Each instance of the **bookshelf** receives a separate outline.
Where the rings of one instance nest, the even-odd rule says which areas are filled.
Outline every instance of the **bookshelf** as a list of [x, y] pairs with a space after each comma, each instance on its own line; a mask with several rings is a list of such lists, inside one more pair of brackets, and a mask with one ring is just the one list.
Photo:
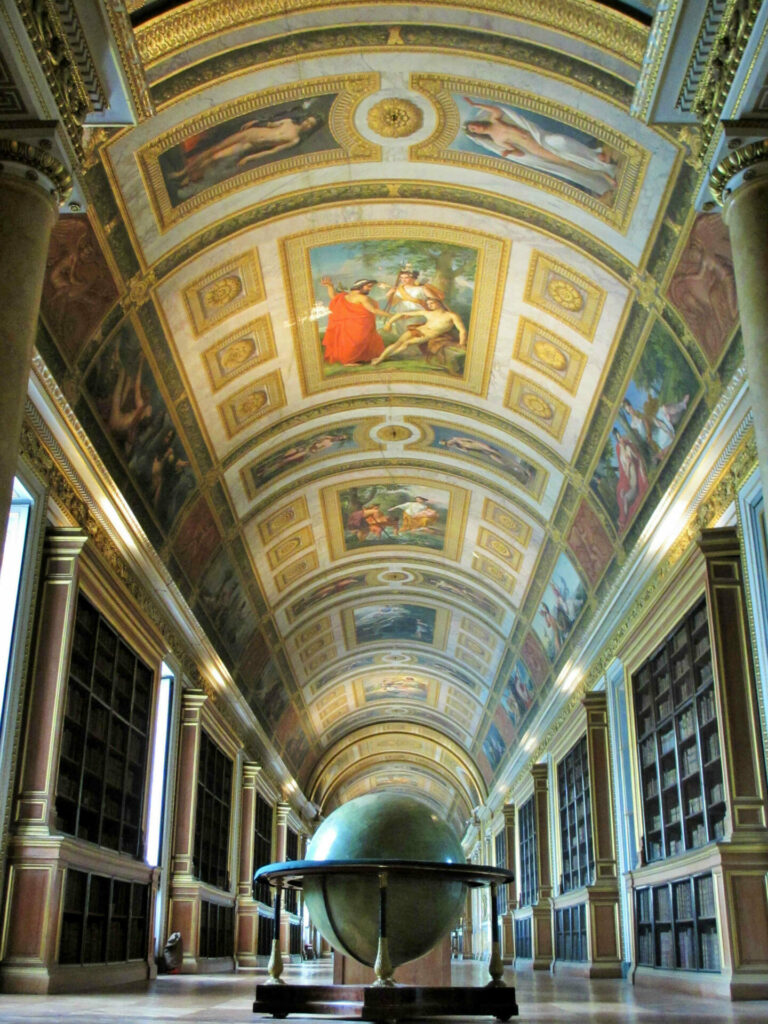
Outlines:
[[522, 919], [515, 918], [515, 946], [517, 958], [529, 959], [533, 958], [532, 935], [532, 920], [530, 916]]
[[229, 866], [228, 862], [233, 763], [201, 729], [197, 784], [197, 808], [195, 820], [194, 853], [194, 866], [196, 877], [203, 882], [224, 890], [229, 890]]
[[[507, 852], [506, 831], [503, 827], [495, 836], [494, 842], [495, 846], [495, 866], [504, 868], [507, 868]], [[498, 912], [500, 915], [506, 913], [508, 908], [508, 888], [506, 884], [502, 884], [497, 887], [497, 896]]]
[[562, 867], [560, 878], [560, 892], [566, 892], [590, 884], [594, 879], [595, 864], [592, 837], [588, 757], [586, 736], [584, 736], [559, 763], [557, 768], [559, 802]]
[[720, 970], [720, 959], [713, 877], [708, 873], [675, 880], [652, 886], [638, 888], [635, 892], [638, 965], [661, 968], [716, 972]]
[[259, 912], [258, 917], [257, 940], [257, 955], [265, 957], [270, 957], [274, 935], [274, 920], [273, 916], [268, 916]]
[[726, 808], [719, 740], [706, 601], [702, 600], [633, 676], [633, 687], [643, 809], [645, 860], [651, 862], [676, 855], [724, 837]]
[[536, 862], [536, 845], [534, 796], [520, 807], [518, 823], [520, 863], [519, 906], [529, 906], [536, 902], [538, 895], [538, 876]]
[[[294, 861], [298, 859], [298, 834], [291, 828], [287, 826], [286, 835], [286, 861]], [[294, 914], [298, 914], [298, 894], [296, 889], [288, 888], [284, 888], [284, 907], [287, 913]]]
[[[271, 862], [272, 858], [271, 852], [272, 844], [273, 814], [272, 806], [257, 792], [255, 804], [254, 846], [253, 859], [254, 873], [259, 868]], [[273, 900], [273, 892], [268, 883], [261, 881], [253, 883], [253, 898], [271, 907]]]
[[114, 963], [145, 959], [147, 954], [149, 887], [146, 883], [131, 882], [68, 868], [65, 881], [58, 960], [62, 964]]
[[588, 961], [587, 924], [587, 906], [585, 902], [574, 906], [556, 909], [555, 914], [555, 954], [557, 960], [574, 961]]
[[58, 826], [63, 832], [140, 859], [143, 852], [142, 824], [147, 758], [149, 716], [152, 696], [153, 674], [85, 597], [81, 593], [78, 598], [60, 750], [55, 803]]
[[199, 955], [201, 958], [232, 957], [234, 950], [234, 925], [235, 911], [233, 906], [217, 904], [211, 901], [201, 900], [200, 907]]

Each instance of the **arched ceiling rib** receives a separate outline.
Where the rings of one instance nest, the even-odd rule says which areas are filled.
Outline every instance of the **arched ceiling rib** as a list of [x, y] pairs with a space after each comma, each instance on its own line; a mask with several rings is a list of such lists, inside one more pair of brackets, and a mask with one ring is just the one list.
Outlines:
[[[628, 112], [654, 4], [635, 4], [636, 18], [590, 1], [429, 4], [428, 18], [399, 3], [265, 4], [197, 0], [156, 15], [152, 4], [135, 4], [136, 35], [157, 113], [132, 129], [99, 136], [89, 179], [99, 237], [128, 297], [105, 318], [99, 333], [66, 353], [68, 372], [82, 384], [76, 410], [192, 608], [299, 784], [320, 803], [383, 785], [415, 788], [436, 804], [449, 800], [456, 822], [481, 799], [552, 694], [557, 675], [679, 461], [680, 443], [699, 429], [736, 320], [725, 314], [715, 339], [703, 345], [687, 320], [689, 294], [674, 269], [686, 243], [692, 183], [687, 154], [675, 137], [634, 120]], [[413, 735], [460, 748], [464, 781], [387, 726], [406, 720]], [[377, 732], [404, 745], [350, 759], [341, 781], [334, 773], [362, 735], [373, 745]], [[694, 226], [713, 246], [724, 244], [711, 217]], [[47, 321], [55, 338], [55, 298], [48, 298]]]

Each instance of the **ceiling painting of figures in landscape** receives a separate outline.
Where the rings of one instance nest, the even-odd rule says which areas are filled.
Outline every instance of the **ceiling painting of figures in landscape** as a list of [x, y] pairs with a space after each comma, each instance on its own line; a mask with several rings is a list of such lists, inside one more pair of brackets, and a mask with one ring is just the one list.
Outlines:
[[[383, 0], [371, 24], [352, 6], [304, 5], [242, 19], [218, 0], [154, 11], [136, 2], [136, 38], [156, 112], [131, 128], [105, 130], [95, 142], [88, 174], [93, 201], [88, 214], [59, 221], [47, 266], [38, 349], [142, 531], [158, 552], [178, 599], [215, 649], [224, 676], [275, 749], [275, 762], [327, 812], [344, 795], [385, 787], [417, 790], [459, 824], [530, 750], [568, 694], [567, 682], [637, 552], [635, 546], [702, 432], [708, 429], [741, 358], [732, 257], [720, 216], [692, 214], [692, 151], [675, 131], [650, 127], [629, 111], [649, 34], [648, 19], [594, 2], [593, 17], [573, 36], [561, 27], [550, 5], [438, 4], [427, 19], [411, 8]], [[218, 13], [214, 32], [197, 9]]]

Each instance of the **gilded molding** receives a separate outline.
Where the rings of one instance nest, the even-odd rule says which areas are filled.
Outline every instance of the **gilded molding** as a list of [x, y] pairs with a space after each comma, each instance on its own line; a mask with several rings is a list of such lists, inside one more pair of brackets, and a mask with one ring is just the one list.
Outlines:
[[382, 137], [391, 138], [402, 138], [410, 136], [421, 128], [423, 121], [423, 115], [421, 109], [410, 101], [399, 97], [383, 99], [370, 109], [368, 115], [368, 124], [371, 129]]
[[[63, 28], [56, 4], [48, 0], [16, 0], [17, 7], [60, 113], [63, 125], [79, 160], [83, 160], [82, 127], [84, 118], [94, 105], [84, 82], [77, 57], [73, 52], [68, 34]], [[80, 54], [90, 79], [99, 80], [87, 51]], [[78, 35], [83, 35], [73, 9], [68, 9], [69, 20], [77, 23]]]
[[[646, 28], [630, 18], [609, 10], [598, 10], [589, 0], [443, 0], [442, 6], [474, 10], [487, 14], [496, 14], [525, 21], [576, 37], [636, 66], [640, 66], [645, 51], [648, 32]], [[195, 0], [180, 9], [173, 9], [135, 29], [139, 52], [145, 66], [150, 66], [171, 56], [188, 46], [243, 27], [257, 21], [286, 15], [285, 3], [280, 0]], [[344, 7], [358, 4], [356, 0], [292, 0], [290, 14], [329, 7], [337, 11]]]
[[643, 120], [648, 118], [652, 99], [659, 77], [671, 30], [676, 20], [677, 11], [684, 0], [675, 0], [657, 9], [648, 39], [647, 47], [643, 56], [640, 76], [636, 86], [630, 112], [634, 116]]
[[731, 151], [719, 162], [710, 178], [709, 189], [716, 202], [720, 205], [724, 204], [730, 193], [728, 183], [738, 174], [756, 165], [764, 163], [768, 164], [768, 138], [747, 145]]
[[37, 175], [43, 176], [53, 186], [51, 194], [55, 197], [58, 203], [63, 203], [71, 192], [72, 179], [68, 170], [49, 151], [15, 139], [0, 138], [0, 167], [3, 161], [25, 165], [31, 173], [30, 180], [37, 180]]
[[107, 0], [103, 3], [119, 52], [121, 66], [125, 73], [127, 83], [135, 108], [140, 120], [144, 120], [152, 116], [155, 112], [144, 70], [142, 59], [130, 20], [129, 10], [134, 8], [129, 4], [127, 8], [124, 0]]
[[701, 128], [704, 145], [708, 145], [718, 126], [720, 117], [746, 48], [763, 0], [732, 0], [713, 46], [692, 105], [694, 112], [701, 118]]

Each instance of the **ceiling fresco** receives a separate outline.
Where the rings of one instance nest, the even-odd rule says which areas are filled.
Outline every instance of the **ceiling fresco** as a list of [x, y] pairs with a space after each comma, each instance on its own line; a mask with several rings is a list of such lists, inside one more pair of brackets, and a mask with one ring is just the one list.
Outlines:
[[535, 719], [559, 696], [558, 680], [741, 357], [728, 237], [719, 217], [690, 214], [695, 177], [683, 138], [629, 115], [655, 4], [430, 3], [429, 19], [398, 3], [198, 3], [130, 5], [155, 113], [130, 129], [95, 131], [89, 145], [90, 214], [61, 220], [50, 252], [39, 349], [172, 578], [301, 789], [321, 808], [380, 787], [417, 791], [460, 824], [499, 777]]

